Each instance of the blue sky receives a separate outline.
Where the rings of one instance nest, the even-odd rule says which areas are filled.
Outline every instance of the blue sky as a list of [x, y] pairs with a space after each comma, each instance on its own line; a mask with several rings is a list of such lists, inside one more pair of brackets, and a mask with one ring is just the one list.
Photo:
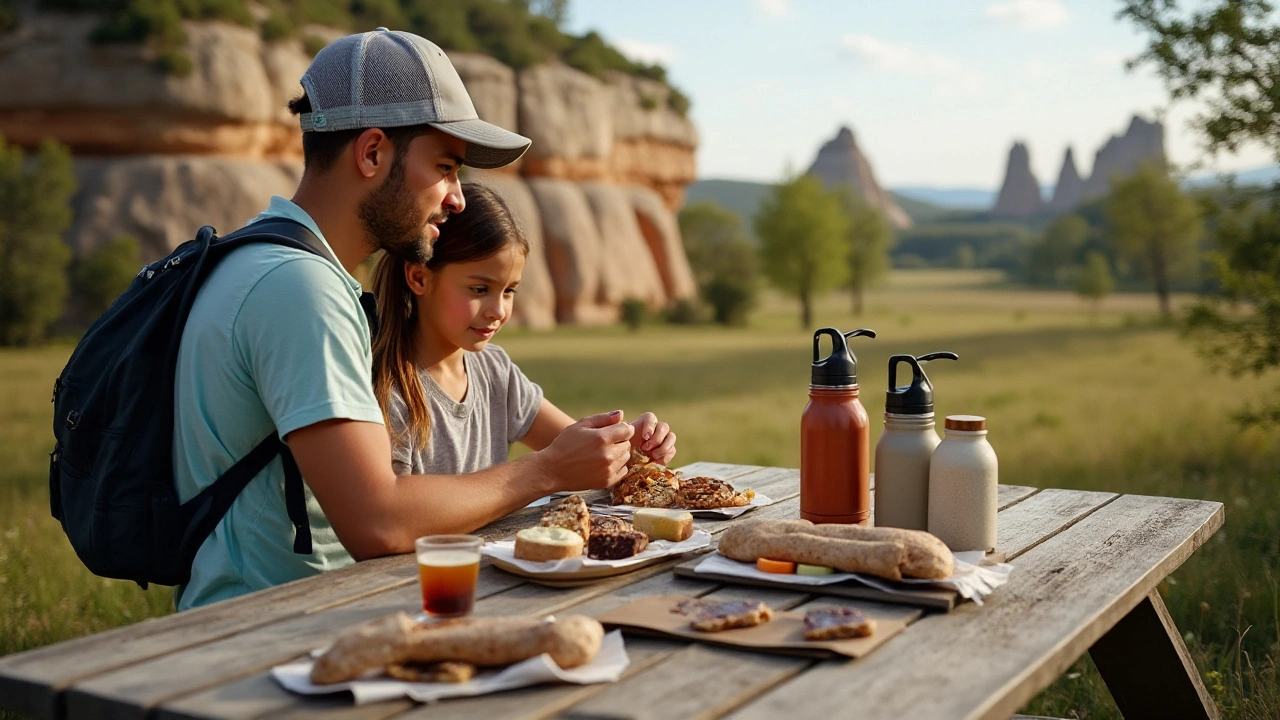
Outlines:
[[[1030, 145], [1032, 168], [1041, 184], [1055, 183], [1066, 146], [1074, 147], [1078, 170], [1088, 174], [1096, 151], [1110, 135], [1122, 133], [1135, 112], [1151, 117], [1167, 105], [1167, 95], [1150, 70], [1125, 72], [1123, 61], [1141, 51], [1145, 41], [1130, 24], [1117, 21], [1118, 0], [898, 0], [578, 0], [570, 5], [569, 29], [577, 34], [593, 28], [631, 56], [665, 64], [672, 82], [693, 99], [692, 117], [700, 132], [698, 176], [775, 182], [789, 169], [805, 170], [821, 143], [834, 136], [840, 125], [850, 124], [883, 185], [999, 188], [1011, 142], [1022, 139]], [[1196, 135], [1186, 126], [1196, 107], [1177, 104], [1165, 115], [1167, 151], [1177, 164], [1204, 161]], [[1205, 165], [1210, 169], [1250, 169], [1271, 162], [1266, 150], [1255, 146]]]

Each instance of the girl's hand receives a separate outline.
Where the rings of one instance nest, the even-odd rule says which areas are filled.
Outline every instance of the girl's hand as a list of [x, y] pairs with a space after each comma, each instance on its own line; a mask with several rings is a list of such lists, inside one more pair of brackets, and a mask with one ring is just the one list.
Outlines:
[[630, 423], [636, 429], [630, 441], [633, 447], [656, 462], [666, 465], [673, 459], [676, 453], [676, 435], [665, 422], [660, 422], [652, 412], [646, 412]]

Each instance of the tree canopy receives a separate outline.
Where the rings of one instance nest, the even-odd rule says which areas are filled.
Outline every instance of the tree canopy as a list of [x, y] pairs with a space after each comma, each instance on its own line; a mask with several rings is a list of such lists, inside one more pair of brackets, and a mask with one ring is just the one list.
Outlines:
[[846, 236], [848, 229], [848, 220], [836, 193], [827, 191], [819, 178], [807, 175], [800, 175], [777, 185], [763, 202], [755, 218], [756, 235], [760, 240], [764, 273], [776, 287], [799, 300], [801, 307], [801, 324], [805, 328], [812, 326], [812, 303], [815, 296], [838, 286], [848, 275]]

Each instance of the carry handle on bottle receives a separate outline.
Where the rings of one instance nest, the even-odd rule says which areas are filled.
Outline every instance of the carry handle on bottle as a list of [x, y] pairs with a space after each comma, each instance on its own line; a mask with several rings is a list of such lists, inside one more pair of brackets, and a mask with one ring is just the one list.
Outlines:
[[918, 356], [913, 356], [904, 354], [891, 356], [889, 363], [889, 390], [897, 389], [896, 376], [896, 371], [899, 363], [904, 362], [911, 364], [913, 371], [912, 384], [919, 384], [922, 380], [927, 380], [920, 365], [929, 361], [937, 359], [959, 360], [957, 353], [946, 351], [940, 351]]
[[[848, 348], [846, 340], [859, 336], [876, 337], [876, 332], [870, 329], [863, 328], [843, 333], [834, 328], [823, 328], [814, 332], [813, 343], [813, 358], [812, 362], [816, 364], [843, 350], [847, 353]], [[830, 336], [832, 340], [832, 352], [825, 358], [820, 359], [820, 340], [822, 336]]]

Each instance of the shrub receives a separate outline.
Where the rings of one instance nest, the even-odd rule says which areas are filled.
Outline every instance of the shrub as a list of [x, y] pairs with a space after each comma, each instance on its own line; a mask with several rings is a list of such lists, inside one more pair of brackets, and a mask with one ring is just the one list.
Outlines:
[[715, 321], [726, 324], [745, 324], [748, 312], [754, 306], [757, 284], [757, 260], [755, 250], [745, 235], [739, 217], [732, 212], [712, 203], [704, 202], [687, 206], [681, 210], [678, 219], [687, 254], [702, 296], [712, 306]]
[[69, 149], [52, 141], [42, 142], [34, 162], [25, 167], [22, 150], [5, 144], [0, 136], [0, 345], [33, 345], [44, 341], [52, 325], [62, 314], [67, 294], [66, 266], [72, 254], [60, 236], [71, 223], [70, 199], [76, 186]]
[[648, 309], [646, 303], [642, 300], [634, 298], [628, 298], [621, 303], [620, 310], [620, 316], [622, 323], [628, 327], [633, 332], [638, 331], [645, 322], [648, 314]]
[[141, 264], [138, 240], [128, 235], [120, 235], [103, 244], [75, 261], [71, 268], [71, 295], [88, 320], [95, 318], [107, 310], [115, 299], [129, 287]]
[[193, 64], [189, 57], [180, 49], [171, 49], [160, 53], [155, 62], [157, 69], [164, 74], [180, 77], [187, 77], [193, 70]]
[[291, 21], [284, 15], [277, 12], [269, 16], [261, 25], [260, 32], [262, 39], [267, 42], [271, 42], [283, 39], [289, 37], [294, 34], [295, 29]]
[[316, 35], [308, 34], [302, 37], [303, 46], [306, 53], [312, 57], [318, 54], [323, 48], [329, 44], [327, 40]]
[[668, 323], [676, 325], [693, 325], [709, 323], [712, 318], [712, 311], [707, 305], [694, 299], [681, 299], [672, 304], [665, 312], [665, 318]]

